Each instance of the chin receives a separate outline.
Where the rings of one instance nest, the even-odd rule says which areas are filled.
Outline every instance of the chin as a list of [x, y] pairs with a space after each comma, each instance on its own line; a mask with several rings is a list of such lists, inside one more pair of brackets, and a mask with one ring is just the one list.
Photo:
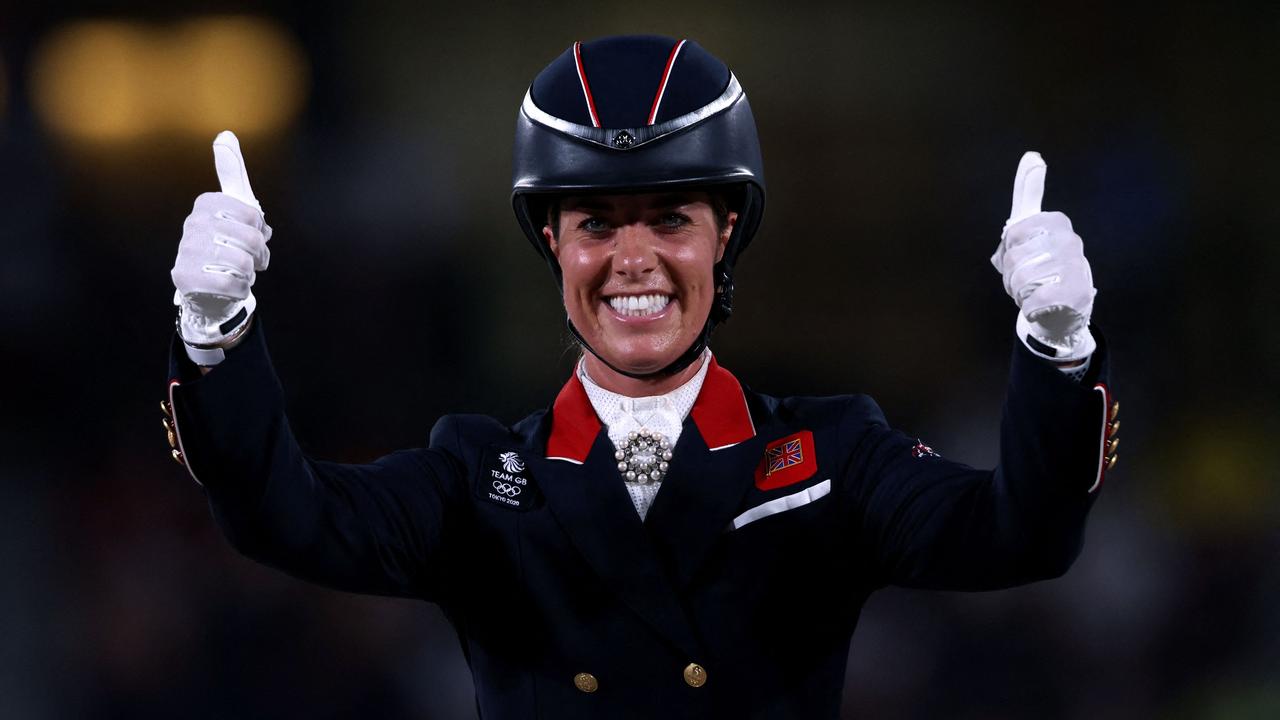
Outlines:
[[612, 366], [632, 373], [643, 374], [656, 372], [661, 370], [677, 360], [685, 350], [694, 342], [691, 338], [686, 344], [680, 345], [664, 343], [658, 345], [642, 342], [612, 343], [605, 341], [600, 345], [592, 344], [593, 348]]
[[650, 351], [614, 352], [601, 351], [601, 355], [612, 365], [616, 368], [639, 374], [653, 373], [662, 369], [674, 362], [679, 356], [679, 352], [666, 352], [662, 353]]

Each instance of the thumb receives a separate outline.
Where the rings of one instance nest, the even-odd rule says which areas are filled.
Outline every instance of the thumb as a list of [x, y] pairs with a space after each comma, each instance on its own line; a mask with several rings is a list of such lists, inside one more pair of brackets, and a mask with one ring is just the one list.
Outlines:
[[1022, 157], [1016, 171], [1010, 216], [1007, 224], [1013, 224], [1040, 212], [1044, 189], [1045, 178], [1047, 165], [1037, 151], [1027, 151]]
[[261, 207], [252, 190], [238, 140], [233, 132], [227, 130], [218, 134], [213, 142], [213, 151], [216, 169], [222, 192], [261, 211]]

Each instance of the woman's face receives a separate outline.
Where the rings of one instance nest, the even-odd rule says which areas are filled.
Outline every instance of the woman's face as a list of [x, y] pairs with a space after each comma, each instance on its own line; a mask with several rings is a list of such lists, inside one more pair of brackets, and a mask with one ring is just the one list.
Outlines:
[[708, 194], [700, 192], [572, 196], [561, 200], [558, 236], [548, 224], [542, 232], [561, 265], [563, 279], [564, 303], [568, 317], [592, 348], [613, 366], [636, 374], [658, 371], [675, 361], [699, 336], [714, 299], [713, 267], [723, 253], [737, 213], [730, 213], [725, 229], [718, 228]]

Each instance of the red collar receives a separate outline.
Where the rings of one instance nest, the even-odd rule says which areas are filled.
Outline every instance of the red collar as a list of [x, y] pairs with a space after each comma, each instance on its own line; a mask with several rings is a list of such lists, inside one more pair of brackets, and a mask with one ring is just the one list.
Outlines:
[[[701, 389], [690, 413], [698, 430], [710, 450], [714, 451], [737, 444], [754, 436], [755, 431], [741, 385], [731, 373], [718, 365], [713, 355]], [[575, 370], [558, 395], [552, 410], [552, 427], [546, 450], [546, 457], [580, 464], [584, 462], [602, 426]]]

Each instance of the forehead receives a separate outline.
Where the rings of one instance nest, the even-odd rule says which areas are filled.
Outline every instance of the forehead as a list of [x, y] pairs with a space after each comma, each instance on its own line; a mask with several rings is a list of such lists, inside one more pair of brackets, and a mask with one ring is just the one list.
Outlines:
[[675, 191], [677, 192], [651, 193], [598, 194], [567, 196], [560, 199], [559, 206], [562, 211], [610, 211], [663, 209], [684, 206], [701, 202], [709, 204], [710, 197], [706, 192], [694, 191]]

